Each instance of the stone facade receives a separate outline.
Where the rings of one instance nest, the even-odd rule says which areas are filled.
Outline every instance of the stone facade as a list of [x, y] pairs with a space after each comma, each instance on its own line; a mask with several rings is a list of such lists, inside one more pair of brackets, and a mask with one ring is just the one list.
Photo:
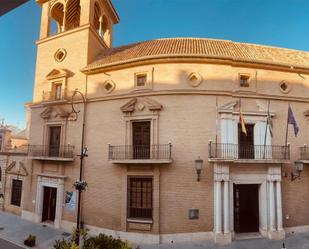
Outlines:
[[[120, 55], [117, 63], [114, 56], [109, 62], [95, 60], [101, 53], [115, 56], [126, 48], [112, 49], [113, 25], [119, 21], [111, 2], [87, 0], [80, 1], [79, 24], [73, 27], [66, 24], [66, 19], [75, 15], [73, 1], [38, 1], [42, 6], [41, 33], [37, 42], [38, 50], [33, 102], [27, 106], [31, 109], [30, 130], [30, 153], [26, 168], [31, 169], [23, 194], [22, 217], [41, 222], [44, 215], [44, 197], [47, 189], [56, 189], [54, 226], [69, 229], [74, 226], [76, 219], [76, 210], [66, 206], [66, 194], [74, 192], [73, 184], [79, 176], [79, 159], [83, 119], [85, 123], [85, 144], [88, 149], [88, 156], [84, 160], [83, 177], [89, 185], [82, 198], [82, 222], [93, 232], [103, 232], [136, 242], [153, 243], [213, 239], [218, 243], [229, 243], [236, 235], [234, 222], [235, 199], [233, 195], [237, 185], [250, 184], [258, 186], [259, 234], [271, 239], [282, 238], [286, 231], [309, 229], [308, 200], [309, 169], [306, 158], [302, 161], [305, 165], [300, 177], [291, 182], [290, 173], [295, 172], [294, 161], [300, 159], [299, 149], [309, 142], [308, 97], [309, 71], [305, 66], [278, 64], [238, 58], [227, 60], [223, 56], [191, 55], [168, 54], [133, 59], [123, 62]], [[152, 219], [133, 219], [128, 216], [128, 185], [131, 177], [152, 179]], [[133, 122], [150, 121], [150, 143], [153, 149], [145, 158], [136, 158], [122, 148], [133, 148]], [[238, 155], [238, 133], [237, 129], [240, 106], [246, 123], [254, 126], [254, 157], [243, 158]], [[285, 146], [285, 137], [288, 103], [292, 108], [300, 130], [296, 139], [290, 126], [288, 139], [289, 146]], [[210, 148], [216, 141], [225, 144], [233, 144], [232, 149], [212, 158]], [[62, 7], [65, 14], [62, 19], [55, 15], [59, 33], [49, 36], [50, 17], [55, 11], [61, 14]], [[60, 145], [56, 152], [51, 150], [51, 130], [56, 127], [62, 131], [55, 136]], [[198, 157], [203, 159], [200, 181], [196, 181], [195, 161]], [[287, 51], [273, 47], [275, 57], [287, 53], [308, 56], [305, 52]], [[85, 104], [77, 94], [73, 100], [77, 115], [72, 112], [72, 92], [77, 88], [85, 97]], [[268, 112], [273, 119], [273, 136], [265, 131]], [[240, 86], [240, 75], [248, 75], [248, 86]], [[198, 210], [198, 215], [194, 219], [189, 218], [189, 210]], [[268, 150], [262, 152], [255, 149], [264, 145], [264, 139]], [[198, 40], [188, 39], [193, 48]], [[271, 48], [259, 47], [262, 52]]]

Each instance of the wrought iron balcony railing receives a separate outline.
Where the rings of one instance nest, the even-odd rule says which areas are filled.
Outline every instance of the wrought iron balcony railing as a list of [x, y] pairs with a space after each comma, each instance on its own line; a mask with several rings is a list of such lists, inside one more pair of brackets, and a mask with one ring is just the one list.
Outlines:
[[108, 156], [109, 160], [117, 161], [136, 160], [154, 160], [171, 161], [172, 159], [171, 150], [172, 146], [170, 142], [169, 144], [165, 144], [151, 145], [150, 146], [144, 145], [123, 145], [117, 146], [109, 145], [109, 154]]
[[29, 145], [28, 150], [28, 155], [31, 157], [36, 159], [49, 160], [53, 159], [58, 160], [73, 160], [74, 156], [73, 152], [74, 146], [69, 145], [63, 146], [59, 146], [39, 145]]
[[290, 160], [290, 146], [266, 145], [257, 145], [239, 144], [219, 143], [215, 143], [209, 142], [209, 158], [212, 159], [240, 160]]
[[307, 146], [303, 146], [305, 147], [300, 147], [300, 160], [309, 160], [309, 147]]

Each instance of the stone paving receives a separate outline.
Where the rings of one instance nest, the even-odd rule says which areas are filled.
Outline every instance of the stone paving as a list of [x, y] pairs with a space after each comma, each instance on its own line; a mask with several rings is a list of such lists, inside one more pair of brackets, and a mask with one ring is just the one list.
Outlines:
[[[34, 248], [41, 249], [51, 249], [53, 244], [56, 239], [67, 238], [66, 236], [62, 235], [64, 231], [45, 226], [29, 221], [24, 220], [17, 216], [8, 213], [0, 212], [0, 249], [16, 249], [20, 248], [2, 240], [4, 239], [9, 241], [24, 248], [23, 241], [29, 234], [33, 234], [37, 236], [37, 246]], [[309, 249], [309, 233], [299, 233], [297, 234], [288, 234], [283, 241], [273, 241], [266, 239], [259, 239], [237, 240], [226, 246], [219, 246], [210, 241], [186, 243], [179, 243], [155, 245], [140, 245], [141, 249], [282, 249], [283, 242], [285, 243], [287, 249]]]
[[140, 247], [143, 249], [282, 249], [283, 243], [284, 241], [286, 249], [309, 249], [309, 233], [301, 233], [297, 234], [288, 234], [284, 240], [280, 241], [275, 241], [262, 238], [260, 239], [237, 240], [232, 242], [230, 245], [222, 246], [214, 245], [214, 243], [209, 241], [202, 242], [198, 243], [182, 243], [172, 244], [150, 245], [145, 245]]
[[62, 234], [64, 231], [45, 226], [22, 219], [18, 216], [8, 213], [0, 212], [0, 238], [8, 240], [12, 242], [25, 248], [23, 244], [24, 239], [30, 234], [36, 235], [37, 239], [37, 246], [35, 248], [43, 249], [47, 249], [52, 248], [53, 242], [57, 239], [66, 238]]

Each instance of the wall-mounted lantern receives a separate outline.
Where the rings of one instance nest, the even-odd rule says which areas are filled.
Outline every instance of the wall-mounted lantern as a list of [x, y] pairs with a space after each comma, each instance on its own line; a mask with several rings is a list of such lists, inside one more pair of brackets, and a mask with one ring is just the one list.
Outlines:
[[199, 156], [198, 159], [195, 160], [195, 165], [197, 176], [197, 181], [200, 181], [200, 177], [203, 165], [203, 161]]
[[297, 179], [298, 178], [300, 178], [300, 175], [303, 170], [303, 162], [299, 160], [298, 160], [296, 161], [295, 162], [295, 167], [296, 173], [292, 172], [291, 175], [291, 181], [293, 181]]

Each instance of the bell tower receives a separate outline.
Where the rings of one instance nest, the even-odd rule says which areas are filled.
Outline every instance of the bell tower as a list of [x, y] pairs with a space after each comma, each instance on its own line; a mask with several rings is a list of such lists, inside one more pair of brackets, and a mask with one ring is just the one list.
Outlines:
[[[96, 56], [104, 50], [112, 47], [113, 35], [113, 25], [119, 23], [119, 18], [110, 0], [36, 0], [42, 9], [40, 31], [40, 36], [37, 42], [37, 59], [33, 102], [41, 102], [45, 98], [47, 93], [58, 90], [58, 96], [65, 95], [68, 91], [76, 89], [83, 90], [86, 79], [86, 76], [79, 71], [94, 60]], [[61, 83], [62, 87], [57, 86]]]

